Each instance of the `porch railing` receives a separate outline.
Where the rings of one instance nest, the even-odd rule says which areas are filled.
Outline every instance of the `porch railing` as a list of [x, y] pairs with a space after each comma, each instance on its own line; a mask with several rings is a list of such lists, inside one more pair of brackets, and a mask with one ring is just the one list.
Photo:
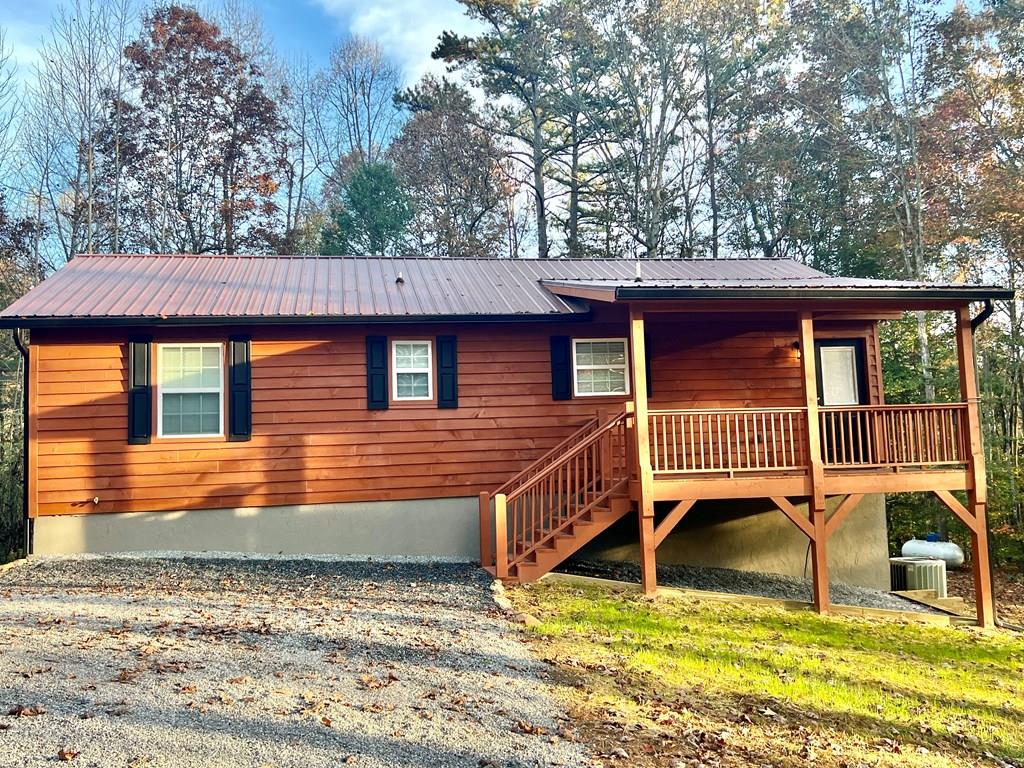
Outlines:
[[649, 427], [652, 469], [657, 474], [679, 474], [802, 470], [806, 465], [806, 410], [802, 408], [769, 408], [765, 409], [715, 409], [649, 410]]
[[946, 404], [885, 405], [828, 407], [820, 410], [823, 464], [831, 468], [866, 467], [895, 468], [912, 466], [919, 467], [936, 467], [965, 464], [967, 460], [965, 432], [966, 403]]
[[[652, 471], [658, 475], [719, 474], [805, 471], [809, 465], [806, 408], [745, 408], [735, 409], [649, 410], [649, 426]], [[819, 410], [822, 463], [828, 469], [861, 468], [948, 467], [967, 463], [966, 404], [956, 404], [881, 405], [826, 407]]]

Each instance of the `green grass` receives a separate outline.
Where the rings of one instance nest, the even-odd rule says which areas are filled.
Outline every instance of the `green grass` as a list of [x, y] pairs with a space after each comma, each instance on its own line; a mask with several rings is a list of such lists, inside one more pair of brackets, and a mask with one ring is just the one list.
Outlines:
[[[579, 715], [600, 720], [608, 710], [628, 713], [638, 723], [662, 717], [665, 709], [644, 702], [687, 702], [680, 725], [734, 728], [737, 719], [755, 733], [747, 735], [759, 758], [799, 764], [799, 754], [788, 749], [787, 741], [813, 730], [830, 748], [814, 752], [815, 762], [822, 765], [892, 764], [961, 765], [988, 752], [1015, 761], [1024, 759], [1024, 637], [1008, 633], [829, 617], [760, 606], [689, 601], [651, 600], [597, 589], [543, 584], [512, 592], [515, 601], [542, 621], [534, 630], [543, 649], [574, 680], [572, 689]], [[757, 717], [766, 710], [774, 716]]]

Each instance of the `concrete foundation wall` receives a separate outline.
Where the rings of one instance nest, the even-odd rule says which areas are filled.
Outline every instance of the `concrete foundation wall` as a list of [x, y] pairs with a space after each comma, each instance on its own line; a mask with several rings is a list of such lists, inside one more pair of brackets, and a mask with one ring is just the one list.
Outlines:
[[[811, 578], [807, 539], [784, 514], [769, 503], [754, 501], [700, 502], [657, 550], [658, 563], [719, 567]], [[829, 541], [827, 552], [831, 580], [881, 589], [889, 589], [888, 548], [884, 495], [867, 495], [846, 519]], [[579, 556], [615, 560], [639, 560], [636, 518], [631, 516], [590, 544]], [[838, 499], [829, 499], [828, 514], [837, 506]], [[804, 504], [797, 507], [806, 515], [808, 507]]]
[[363, 556], [393, 556], [430, 557], [471, 561], [479, 558], [478, 505], [477, 498], [450, 498], [429, 500], [365, 502], [236, 509], [191, 510], [184, 512], [128, 513], [46, 516], [35, 519], [34, 549], [37, 554], [62, 554], [143, 551], [213, 551], [280, 554], [329, 554]]
[[[166, 512], [46, 516], [35, 519], [35, 553], [62, 554], [146, 551], [213, 551], [277, 554], [325, 554], [363, 556], [401, 556], [469, 560], [478, 559], [477, 498], [457, 498]], [[660, 563], [688, 564], [810, 577], [806, 537], [779, 511], [760, 501], [701, 502], [656, 551]], [[888, 589], [888, 549], [883, 495], [866, 496], [828, 543], [830, 575], [836, 581]], [[631, 514], [579, 553], [582, 557], [629, 560], [638, 559], [636, 516]]]

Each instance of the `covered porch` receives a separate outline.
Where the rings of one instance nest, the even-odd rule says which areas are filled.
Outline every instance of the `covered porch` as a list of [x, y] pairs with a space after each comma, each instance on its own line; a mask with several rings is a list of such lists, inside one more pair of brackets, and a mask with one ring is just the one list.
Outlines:
[[[909, 296], [808, 298], [799, 302], [774, 299], [755, 301], [700, 301], [672, 287], [638, 284], [549, 284], [550, 290], [588, 300], [627, 304], [630, 385], [618, 444], [611, 433], [604, 450], [609, 467], [621, 451], [626, 492], [638, 511], [641, 570], [644, 591], [655, 592], [657, 548], [699, 500], [769, 498], [810, 542], [814, 607], [821, 612], [829, 611], [828, 541], [868, 493], [931, 492], [970, 530], [979, 625], [992, 626], [994, 619], [985, 514], [986, 486], [972, 333], [990, 309], [972, 315], [971, 296]], [[650, 390], [650, 377], [657, 377], [658, 357], [649, 356], [652, 331], [683, 310], [686, 314], [731, 312], [743, 318], [771, 318], [771, 323], [792, 329], [793, 342], [785, 346], [799, 375], [798, 401], [779, 406], [770, 377], [759, 390], [766, 406], [762, 407], [756, 392], [742, 407], [705, 407], [702, 401], [690, 407], [665, 407]], [[958, 361], [960, 389], [958, 402], [886, 405], [879, 376], [877, 390], [853, 404], [829, 405], [823, 396], [820, 345], [838, 335], [829, 328], [847, 321], [877, 323], [916, 309], [950, 311]], [[656, 523], [654, 502], [672, 502], [671, 510]]]

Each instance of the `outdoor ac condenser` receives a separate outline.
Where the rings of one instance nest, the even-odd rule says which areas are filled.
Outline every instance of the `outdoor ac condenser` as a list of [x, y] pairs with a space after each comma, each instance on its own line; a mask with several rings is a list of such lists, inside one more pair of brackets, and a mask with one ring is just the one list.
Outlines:
[[920, 590], [934, 590], [938, 598], [947, 598], [946, 563], [942, 560], [930, 558], [906, 557], [892, 557], [890, 561], [891, 587], [893, 591]]

